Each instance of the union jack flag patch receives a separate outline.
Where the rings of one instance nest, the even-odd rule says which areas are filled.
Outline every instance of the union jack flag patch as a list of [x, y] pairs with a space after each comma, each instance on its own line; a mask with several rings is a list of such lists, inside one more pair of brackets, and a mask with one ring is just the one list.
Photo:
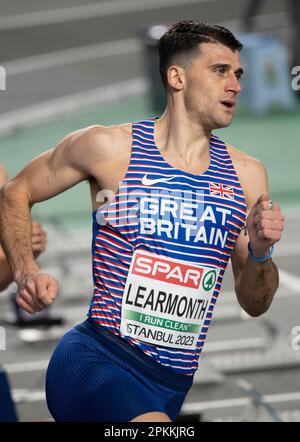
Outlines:
[[225, 184], [213, 183], [209, 183], [209, 187], [210, 195], [219, 197], [228, 198], [233, 200], [234, 198], [234, 193], [233, 186], [223, 185]]

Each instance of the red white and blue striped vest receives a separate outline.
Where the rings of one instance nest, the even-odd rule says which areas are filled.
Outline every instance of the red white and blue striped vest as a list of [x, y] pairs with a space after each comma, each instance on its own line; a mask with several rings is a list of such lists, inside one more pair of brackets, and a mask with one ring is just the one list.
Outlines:
[[93, 266], [94, 292], [88, 315], [107, 330], [120, 337], [158, 362], [180, 373], [192, 375], [198, 367], [198, 362], [206, 337], [228, 262], [246, 218], [246, 204], [244, 195], [225, 143], [215, 136], [210, 137], [210, 163], [208, 169], [200, 175], [188, 173], [173, 167], [164, 160], [154, 141], [154, 130], [155, 120], [146, 120], [133, 124], [133, 137], [130, 163], [125, 176], [113, 198], [93, 214]]

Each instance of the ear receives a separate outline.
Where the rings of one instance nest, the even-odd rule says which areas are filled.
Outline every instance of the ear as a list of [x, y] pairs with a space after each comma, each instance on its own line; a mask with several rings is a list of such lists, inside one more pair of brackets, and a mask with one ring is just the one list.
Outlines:
[[185, 73], [183, 68], [179, 66], [175, 65], [173, 65], [168, 68], [167, 73], [167, 77], [168, 85], [174, 89], [178, 91], [183, 89], [185, 85]]

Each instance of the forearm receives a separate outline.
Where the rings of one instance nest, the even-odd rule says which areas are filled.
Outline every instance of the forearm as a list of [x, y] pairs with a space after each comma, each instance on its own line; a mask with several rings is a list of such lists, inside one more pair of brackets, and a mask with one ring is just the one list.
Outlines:
[[237, 298], [242, 308], [251, 316], [258, 316], [267, 311], [271, 304], [275, 293], [276, 293], [279, 283], [278, 269], [274, 262], [270, 259], [264, 262], [255, 262], [248, 256], [246, 264], [236, 281], [235, 288]]
[[0, 201], [1, 208], [0, 217], [1, 243], [12, 271], [13, 280], [19, 280], [22, 275], [33, 272], [38, 271], [39, 269], [34, 259], [31, 240], [32, 232], [32, 223], [29, 202], [25, 193], [8, 184], [1, 190]]

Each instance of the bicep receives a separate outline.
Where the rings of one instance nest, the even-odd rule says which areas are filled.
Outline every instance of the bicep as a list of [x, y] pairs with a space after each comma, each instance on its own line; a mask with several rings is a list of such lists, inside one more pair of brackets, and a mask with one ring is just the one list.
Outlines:
[[49, 199], [88, 178], [87, 166], [85, 167], [84, 158], [78, 151], [82, 148], [81, 144], [83, 141], [80, 137], [80, 131], [69, 135], [65, 138], [53, 149], [47, 151], [35, 158], [12, 180], [5, 187], [14, 189], [15, 192], [19, 192], [26, 195], [30, 205], [42, 201]]

